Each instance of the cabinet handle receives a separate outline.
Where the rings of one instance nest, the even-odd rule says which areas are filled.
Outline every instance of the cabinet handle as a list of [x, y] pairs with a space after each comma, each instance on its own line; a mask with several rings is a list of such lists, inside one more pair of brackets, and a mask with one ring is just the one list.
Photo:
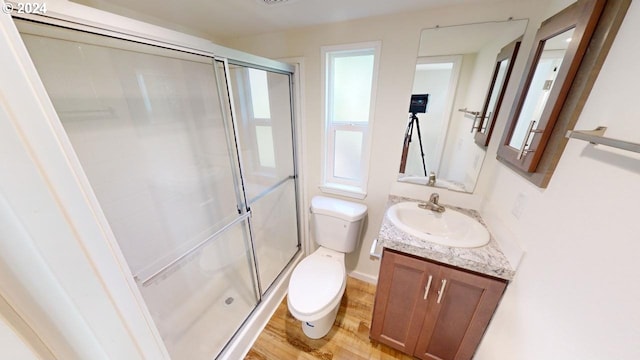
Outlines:
[[427, 300], [429, 290], [431, 286], [433, 277], [432, 275], [429, 275], [428, 281], [426, 287], [425, 286], [425, 291], [423, 299], [426, 300]]
[[442, 283], [440, 290], [439, 289], [438, 294], [437, 303], [439, 304], [441, 301], [442, 297], [444, 293], [444, 290], [446, 286], [447, 280], [443, 278]]

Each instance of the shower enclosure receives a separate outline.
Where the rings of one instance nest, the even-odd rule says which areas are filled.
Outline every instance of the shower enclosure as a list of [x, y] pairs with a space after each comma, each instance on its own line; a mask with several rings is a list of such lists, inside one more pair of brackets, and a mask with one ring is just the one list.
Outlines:
[[291, 73], [190, 52], [165, 48], [67, 28], [19, 20], [16, 24], [72, 145], [159, 332], [173, 359], [211, 359], [219, 354], [256, 307], [270, 287], [300, 249], [291, 83]]

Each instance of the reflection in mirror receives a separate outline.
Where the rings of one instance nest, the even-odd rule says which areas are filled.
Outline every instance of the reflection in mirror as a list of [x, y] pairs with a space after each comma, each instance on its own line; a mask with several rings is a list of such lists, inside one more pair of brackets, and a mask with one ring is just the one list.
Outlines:
[[477, 145], [486, 147], [489, 143], [493, 133], [495, 123], [502, 107], [502, 103], [520, 47], [522, 36], [507, 45], [501, 49], [496, 59], [496, 63], [491, 83], [484, 106], [482, 110], [474, 139]]
[[[472, 193], [485, 156], [485, 147], [474, 144], [474, 131], [480, 127], [480, 114], [487, 99], [487, 90], [493, 79], [496, 66], [496, 56], [505, 45], [510, 44], [524, 33], [528, 20], [511, 20], [506, 21], [439, 27], [422, 30], [418, 61], [415, 70], [412, 94], [428, 94], [428, 101], [425, 112], [409, 112], [406, 121], [402, 123], [405, 129], [398, 181], [439, 187]], [[498, 97], [494, 98], [488, 109], [495, 109]], [[504, 76], [508, 67], [508, 60], [504, 64], [505, 70], [497, 76]]]
[[[496, 78], [495, 82], [500, 85], [492, 91], [490, 95], [488, 104], [487, 108], [486, 117], [491, 117], [496, 108], [497, 99], [500, 92], [504, 83], [508, 67], [510, 62], [508, 58], [498, 63], [497, 70]], [[488, 130], [488, 123], [483, 123], [479, 131], [486, 134]]]
[[417, 111], [411, 106], [403, 146], [403, 155], [401, 160], [400, 173], [410, 175], [423, 176], [423, 179], [428, 177], [428, 173], [440, 167], [440, 161], [444, 149], [445, 141], [455, 88], [459, 75], [462, 57], [457, 55], [448, 57], [435, 57], [419, 58], [416, 67], [413, 94], [428, 94], [426, 107]]
[[543, 48], [532, 79], [528, 93], [519, 116], [512, 136], [509, 142], [509, 146], [518, 149], [525, 147], [529, 142], [530, 138], [537, 128], [543, 111], [545, 107], [550, 93], [552, 89], [567, 49], [571, 41], [574, 29], [572, 28], [544, 42]]

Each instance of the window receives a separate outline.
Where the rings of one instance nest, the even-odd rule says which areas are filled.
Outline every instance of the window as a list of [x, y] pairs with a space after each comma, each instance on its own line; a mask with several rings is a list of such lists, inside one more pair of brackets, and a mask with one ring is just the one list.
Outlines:
[[253, 117], [257, 119], [270, 119], [271, 117], [269, 98], [269, 89], [267, 77], [267, 72], [263, 70], [248, 68], [249, 79], [251, 99], [252, 103]]
[[363, 199], [366, 195], [370, 150], [371, 127], [373, 120], [378, 62], [380, 50], [380, 42], [375, 42], [322, 48], [324, 83], [324, 126], [323, 183], [320, 189], [323, 191]]

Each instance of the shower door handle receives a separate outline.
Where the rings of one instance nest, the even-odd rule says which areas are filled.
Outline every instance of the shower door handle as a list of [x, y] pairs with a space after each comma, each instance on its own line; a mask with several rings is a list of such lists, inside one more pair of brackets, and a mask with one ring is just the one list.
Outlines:
[[[191, 248], [187, 250], [176, 258], [166, 264], [149, 276], [140, 280], [143, 286], [147, 286], [157, 277], [177, 266], [181, 261], [200, 249], [211, 241], [215, 239], [229, 230], [239, 223], [246, 220], [252, 215], [248, 212], [236, 218], [219, 229], [214, 233]], [[133, 276], [140, 279], [139, 273]]]

